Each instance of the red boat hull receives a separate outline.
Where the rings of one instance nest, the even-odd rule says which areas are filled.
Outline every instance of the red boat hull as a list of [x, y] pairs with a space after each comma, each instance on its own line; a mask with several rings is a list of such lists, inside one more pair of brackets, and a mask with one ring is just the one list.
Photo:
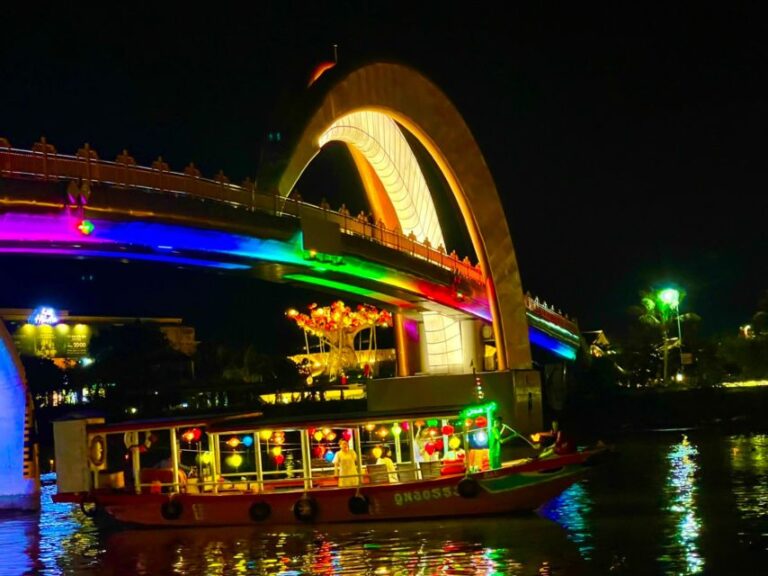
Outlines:
[[466, 476], [462, 474], [410, 482], [363, 485], [359, 487], [277, 491], [259, 493], [243, 492], [160, 494], [135, 494], [127, 492], [98, 492], [86, 495], [61, 495], [57, 500], [81, 501], [86, 510], [95, 505], [96, 509], [122, 524], [149, 526], [222, 526], [268, 524], [335, 523], [343, 522], [423, 519], [427, 518], [472, 516], [519, 512], [534, 510], [582, 478], [588, 469], [586, 465], [598, 452], [581, 452], [523, 463]]

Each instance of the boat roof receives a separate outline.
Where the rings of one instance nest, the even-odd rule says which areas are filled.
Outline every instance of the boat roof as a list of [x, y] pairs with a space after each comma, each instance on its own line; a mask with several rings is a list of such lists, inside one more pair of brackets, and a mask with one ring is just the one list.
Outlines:
[[443, 417], [457, 417], [465, 405], [447, 405], [435, 407], [415, 407], [411, 409], [392, 411], [366, 411], [283, 415], [265, 415], [261, 411], [224, 415], [220, 414], [212, 415], [185, 416], [135, 420], [113, 423], [92, 424], [88, 426], [88, 432], [110, 434], [125, 432], [176, 428], [205, 427], [207, 432], [215, 433], [244, 431], [274, 427], [289, 427], [304, 428], [339, 425], [354, 425], [379, 421]]
[[[208, 426], [208, 423], [216, 419], [222, 418], [221, 414], [215, 415], [184, 415], [182, 416], [132, 420], [112, 423], [105, 423], [88, 425], [88, 431], [92, 433], [105, 433], [105, 434], [135, 431], [166, 429], [184, 427]], [[249, 413], [254, 417], [263, 414], [260, 412]]]
[[255, 417], [251, 415], [237, 415], [211, 421], [207, 427], [207, 431], [215, 433], [244, 431], [274, 427], [289, 427], [304, 428], [339, 425], [355, 425], [380, 421], [443, 417], [457, 417], [463, 406], [450, 405], [437, 407], [415, 407], [411, 409], [392, 411], [376, 411], [294, 415], [277, 417]]

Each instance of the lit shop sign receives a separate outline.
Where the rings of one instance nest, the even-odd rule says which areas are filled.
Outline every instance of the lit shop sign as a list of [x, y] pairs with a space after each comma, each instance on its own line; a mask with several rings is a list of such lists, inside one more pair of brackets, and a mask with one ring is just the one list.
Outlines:
[[35, 309], [28, 319], [30, 323], [38, 326], [43, 325], [53, 325], [58, 323], [59, 319], [55, 310], [50, 307], [40, 307]]

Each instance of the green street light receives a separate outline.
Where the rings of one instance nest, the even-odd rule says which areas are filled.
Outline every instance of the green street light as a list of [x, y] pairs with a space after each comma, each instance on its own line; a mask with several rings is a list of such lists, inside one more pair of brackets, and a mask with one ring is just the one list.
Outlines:
[[668, 362], [669, 342], [667, 325], [667, 321], [670, 312], [674, 310], [676, 315], [678, 331], [678, 338], [677, 345], [680, 353], [681, 365], [682, 370], [682, 338], [679, 308], [680, 300], [680, 292], [674, 288], [665, 288], [657, 293], [657, 297], [660, 303], [663, 304], [662, 312], [664, 343], [664, 384], [668, 383]]
[[679, 306], [680, 292], [673, 288], [667, 288], [662, 290], [658, 294], [659, 300], [667, 306], [671, 308], [677, 309]]

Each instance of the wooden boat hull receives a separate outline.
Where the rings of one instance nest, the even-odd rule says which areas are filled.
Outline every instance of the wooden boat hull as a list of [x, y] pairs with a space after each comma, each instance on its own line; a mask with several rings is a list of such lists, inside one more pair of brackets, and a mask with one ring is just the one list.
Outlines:
[[297, 524], [383, 521], [490, 515], [534, 510], [582, 478], [597, 452], [583, 452], [531, 461], [494, 470], [467, 475], [460, 474], [419, 481], [362, 485], [358, 487], [279, 491], [262, 493], [242, 492], [159, 494], [136, 494], [125, 492], [98, 492], [59, 500], [80, 501], [87, 511], [92, 505], [108, 517], [122, 524], [146, 526], [224, 526], [266, 524]]

